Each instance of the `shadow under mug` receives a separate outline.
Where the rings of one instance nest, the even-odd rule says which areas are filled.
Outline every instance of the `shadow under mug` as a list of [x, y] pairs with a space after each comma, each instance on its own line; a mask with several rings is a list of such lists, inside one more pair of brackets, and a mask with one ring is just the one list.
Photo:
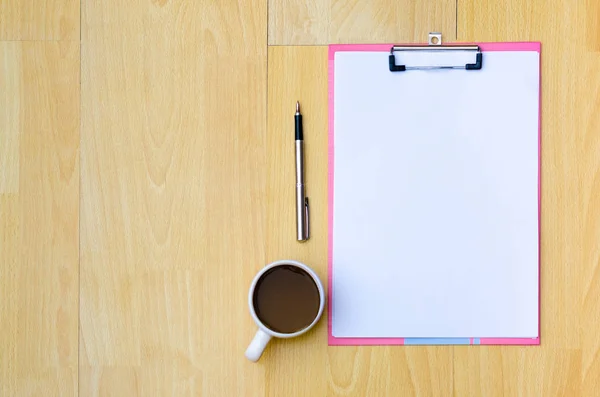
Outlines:
[[[251, 316], [259, 328], [245, 353], [246, 358], [254, 362], [258, 361], [272, 337], [283, 338], [292, 338], [303, 334], [310, 330], [319, 320], [324, 310], [325, 298], [324, 288], [317, 274], [309, 267], [302, 263], [292, 260], [281, 260], [271, 263], [260, 270], [253, 280], [249, 290], [248, 301]], [[291, 333], [283, 333], [277, 332], [269, 328], [261, 321], [256, 312], [254, 305], [254, 293], [258, 283], [262, 276], [268, 271], [279, 266], [294, 266], [306, 272], [312, 279], [318, 289], [319, 297], [319, 308], [317, 313], [312, 322], [304, 328], [298, 331]]]

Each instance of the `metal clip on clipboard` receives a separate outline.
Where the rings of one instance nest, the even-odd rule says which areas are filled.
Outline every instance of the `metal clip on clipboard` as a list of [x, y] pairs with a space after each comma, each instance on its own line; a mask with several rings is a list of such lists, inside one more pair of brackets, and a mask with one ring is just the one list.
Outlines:
[[[392, 72], [401, 72], [411, 70], [426, 70], [447, 69], [480, 70], [482, 67], [482, 54], [478, 45], [442, 45], [442, 33], [429, 33], [429, 40], [427, 46], [392, 46], [390, 50], [389, 61], [389, 70]], [[446, 66], [418, 66], [396, 65], [396, 61], [395, 52], [400, 52], [403, 51], [471, 51], [475, 52], [475, 63], [462, 65]]]

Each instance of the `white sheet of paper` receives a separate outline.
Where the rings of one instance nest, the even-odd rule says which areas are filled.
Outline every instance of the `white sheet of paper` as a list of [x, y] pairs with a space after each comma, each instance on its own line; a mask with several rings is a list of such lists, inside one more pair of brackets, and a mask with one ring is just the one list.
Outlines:
[[[388, 52], [336, 52], [334, 90], [334, 175], [332, 332], [334, 337], [504, 337], [538, 337], [538, 284], [538, 180], [539, 54], [535, 52], [485, 52], [482, 71], [454, 70], [391, 72], [387, 69]], [[474, 63], [474, 53], [447, 53], [434, 55], [406, 51], [397, 62], [409, 65], [431, 64], [432, 56], [442, 57], [445, 64]]]

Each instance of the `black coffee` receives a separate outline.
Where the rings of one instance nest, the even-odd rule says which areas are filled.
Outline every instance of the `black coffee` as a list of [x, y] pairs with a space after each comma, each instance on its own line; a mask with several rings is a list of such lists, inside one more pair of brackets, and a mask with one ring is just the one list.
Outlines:
[[320, 302], [319, 290], [311, 276], [305, 271], [295, 266], [287, 265], [280, 265], [269, 270], [262, 275], [258, 281], [253, 294], [253, 303], [256, 314], [263, 324], [272, 330], [281, 333], [293, 333], [301, 330], [310, 325], [318, 314]]

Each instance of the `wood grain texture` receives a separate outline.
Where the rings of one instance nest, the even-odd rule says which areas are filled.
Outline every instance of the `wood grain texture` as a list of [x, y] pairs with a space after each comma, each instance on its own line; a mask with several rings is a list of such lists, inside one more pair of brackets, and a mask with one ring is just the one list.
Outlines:
[[230, 396], [263, 394], [264, 367], [247, 362], [242, 354], [255, 329], [248, 314], [247, 293], [252, 276], [265, 264], [266, 176], [266, 2], [158, 1], [137, 0], [125, 3], [116, 1], [88, 2], [84, 5], [82, 64], [82, 146], [80, 395], [183, 395]]
[[1, 0], [0, 5], [0, 40], [79, 40], [80, 1], [76, 0]]
[[444, 33], [444, 40], [455, 40], [456, 24], [456, 0], [400, 0], [396, 1], [384, 0], [323, 0], [315, 1], [293, 0], [269, 0], [269, 45], [310, 45], [344, 43], [380, 43], [403, 42], [426, 42], [428, 32], [439, 31]]
[[[79, 0], [2, 0], [0, 10], [0, 395], [164, 396], [322, 396], [596, 396], [600, 385], [600, 75], [600, 4], [589, 0], [507, 0], [500, 2], [437, 0], [326, 0], [194, 1], [176, 0], [82, 1], [81, 57], [79, 49]], [[270, 47], [266, 45], [424, 41], [430, 30], [442, 30], [446, 41], [540, 40], [543, 44], [542, 346], [538, 347], [459, 346], [455, 347], [327, 347], [325, 317], [312, 332], [293, 340], [273, 342], [257, 365], [246, 361], [242, 354], [256, 329], [247, 311], [247, 289], [254, 274], [269, 261], [288, 258], [306, 262], [326, 281], [327, 185], [327, 47]], [[295, 100], [302, 102], [306, 135], [307, 189], [311, 204], [312, 239], [301, 245], [294, 238], [292, 119]], [[81, 106], [81, 171], [79, 156]], [[79, 60], [82, 68], [80, 101]]]
[[0, 42], [0, 164], [0, 325], [0, 395], [75, 395], [77, 385], [78, 275], [79, 127], [79, 44], [75, 42]]
[[21, 46], [16, 43], [2, 43], [0, 47], [0, 58], [3, 62], [0, 65], [0, 160], [0, 194], [18, 193], [19, 179], [19, 149], [21, 122], [21, 116], [20, 112], [21, 102], [22, 70], [22, 61]]

